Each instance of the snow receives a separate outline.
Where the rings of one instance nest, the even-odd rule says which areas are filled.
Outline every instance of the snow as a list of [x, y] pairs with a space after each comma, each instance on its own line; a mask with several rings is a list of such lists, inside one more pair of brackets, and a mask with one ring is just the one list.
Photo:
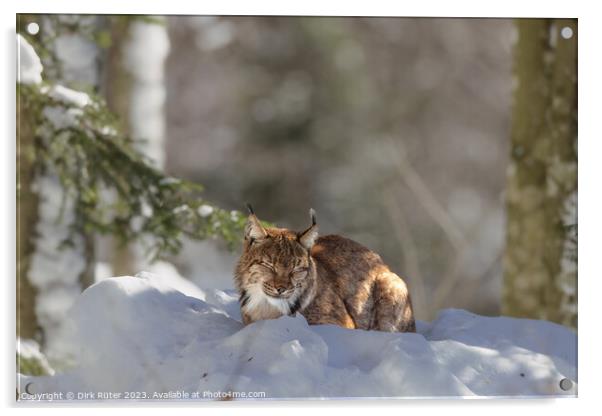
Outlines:
[[40, 346], [35, 340], [29, 339], [24, 339], [17, 337], [17, 352], [22, 359], [35, 361], [41, 368], [44, 371], [48, 374], [54, 374], [54, 371], [51, 367], [43, 353], [40, 350]]
[[70, 331], [65, 322], [68, 311], [80, 294], [82, 289], [79, 279], [86, 267], [83, 238], [79, 235], [75, 236], [74, 245], [59, 251], [60, 244], [69, 237], [69, 226], [74, 220], [73, 200], [68, 199], [63, 203], [63, 189], [57, 176], [48, 174], [36, 176], [32, 185], [39, 198], [38, 217], [34, 247], [29, 268], [28, 279], [37, 290], [35, 310], [37, 319], [45, 334], [45, 353], [53, 364], [70, 361], [72, 353], [71, 346], [65, 343], [66, 332]]
[[137, 277], [146, 279], [156, 286], [168, 290], [171, 288], [177, 290], [186, 295], [202, 300], [206, 300], [206, 294], [193, 283], [189, 280], [181, 276], [173, 265], [169, 263], [161, 261], [159, 261], [149, 266], [149, 271], [144, 271], [137, 274]]
[[43, 69], [40, 59], [34, 49], [24, 37], [17, 33], [18, 51], [18, 82], [24, 84], [38, 84], [42, 82], [41, 74]]
[[199, 205], [198, 212], [201, 217], [206, 217], [210, 216], [213, 212], [213, 207], [212, 207], [208, 205], [204, 204], [200, 206]]
[[[57, 130], [72, 127], [77, 127], [84, 114], [84, 107], [92, 103], [92, 99], [88, 94], [65, 87], [57, 84], [50, 88], [44, 87], [41, 91], [60, 103], [59, 105], [48, 105], [43, 108], [42, 114], [49, 123], [53, 130]], [[51, 137], [54, 135], [54, 131], [45, 130], [45, 134]]]
[[[84, 398], [84, 392], [94, 392], [88, 399], [124, 399], [124, 392], [142, 392], [135, 398], [146, 400], [169, 398], [211, 400], [230, 394], [276, 398], [408, 397], [507, 396], [576, 396], [576, 334], [567, 328], [549, 322], [501, 317], [496, 318], [479, 316], [463, 310], [444, 309], [434, 322], [418, 322], [418, 333], [389, 333], [348, 329], [331, 325], [309, 326], [302, 315], [258, 322], [245, 327], [241, 324], [236, 294], [232, 291], [201, 290], [164, 264], [152, 273], [141, 272], [138, 277], [120, 277], [103, 279], [83, 292], [69, 314], [74, 330], [69, 341], [78, 349], [77, 364], [72, 369], [50, 376], [34, 377], [19, 375], [19, 386], [28, 386], [28, 392], [34, 394], [55, 393], [65, 399], [70, 391], [77, 397]], [[567, 378], [574, 382], [568, 391], [560, 390], [560, 381]], [[34, 397], [21, 394], [22, 399]]]
[[61, 85], [56, 85], [51, 88], [49, 92], [49, 96], [63, 103], [68, 105], [77, 107], [82, 108], [89, 104], [90, 104], [91, 100], [88, 94], [65, 87]]

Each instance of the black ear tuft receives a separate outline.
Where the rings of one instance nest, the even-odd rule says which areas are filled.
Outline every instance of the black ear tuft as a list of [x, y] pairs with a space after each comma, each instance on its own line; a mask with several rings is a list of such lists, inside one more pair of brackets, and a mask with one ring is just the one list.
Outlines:
[[313, 208], [309, 211], [311, 219], [312, 225], [298, 236], [298, 240], [306, 249], [311, 250], [315, 242], [318, 237], [318, 228], [316, 218], [315, 210]]
[[249, 210], [249, 214], [245, 228], [245, 239], [249, 240], [251, 243], [256, 240], [262, 239], [267, 237], [267, 233], [256, 216], [253, 209], [251, 205], [247, 203], [247, 209]]
[[316, 225], [317, 221], [316, 220], [316, 213], [314, 209], [312, 208], [311, 207], [309, 213], [311, 218], [312, 226]]

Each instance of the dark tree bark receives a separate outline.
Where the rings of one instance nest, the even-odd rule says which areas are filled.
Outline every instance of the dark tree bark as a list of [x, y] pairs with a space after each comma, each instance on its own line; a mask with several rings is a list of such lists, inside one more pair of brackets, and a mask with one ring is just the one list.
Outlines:
[[577, 155], [577, 21], [570, 19], [522, 19], [517, 21], [518, 41], [515, 47], [515, 76], [518, 83], [515, 90], [511, 139], [511, 156], [507, 188], [507, 230], [504, 279], [503, 314], [508, 315], [549, 320], [575, 327], [577, 323], [576, 298], [576, 233]]
[[33, 244], [31, 238], [34, 234], [37, 220], [38, 202], [37, 195], [32, 191], [31, 186], [33, 178], [33, 159], [31, 155], [33, 148], [33, 131], [31, 118], [26, 110], [20, 107], [17, 102], [17, 207], [16, 211], [17, 219], [17, 263], [17, 295], [16, 299], [17, 313], [17, 323], [16, 328], [17, 336], [25, 338], [35, 338], [39, 329], [35, 312], [36, 289], [32, 286], [28, 279], [29, 264], [33, 250]]
[[[110, 110], [119, 116], [120, 129], [129, 135], [129, 102], [131, 90], [131, 77], [124, 66], [123, 57], [123, 47], [128, 35], [128, 31], [130, 27], [130, 18], [125, 16], [113, 16], [105, 21], [111, 36], [111, 45], [106, 52], [102, 74], [101, 89], [104, 97]], [[134, 254], [131, 246], [120, 244], [117, 238], [111, 237], [109, 243], [109, 261], [112, 267], [113, 274], [117, 276], [135, 274], [135, 267]]]

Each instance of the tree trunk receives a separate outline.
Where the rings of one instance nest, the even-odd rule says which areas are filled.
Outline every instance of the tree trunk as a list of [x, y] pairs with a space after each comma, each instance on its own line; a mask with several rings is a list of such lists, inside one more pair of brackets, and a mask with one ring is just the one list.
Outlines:
[[[111, 43], [103, 59], [104, 63], [102, 74], [101, 91], [111, 112], [119, 116], [120, 129], [127, 134], [130, 134], [128, 122], [129, 118], [129, 102], [132, 81], [130, 75], [123, 66], [123, 45], [128, 35], [131, 18], [126, 16], [115, 16], [106, 20], [107, 29], [110, 33]], [[130, 246], [121, 244], [116, 237], [99, 237], [99, 246], [104, 246], [106, 250], [103, 256], [111, 267], [111, 274], [117, 276], [134, 274], [136, 267], [136, 263]], [[113, 198], [108, 193], [104, 198]]]
[[507, 195], [507, 229], [502, 312], [507, 315], [549, 320], [573, 327], [577, 327], [576, 294], [576, 252], [577, 132], [577, 21], [569, 19], [520, 19], [517, 23], [519, 36], [515, 51], [515, 74], [518, 84], [514, 93], [513, 123], [511, 134], [511, 160], [508, 174]]
[[[57, 175], [52, 172], [34, 168], [34, 164], [39, 167], [41, 162], [32, 157], [33, 140], [36, 135], [50, 135], [48, 131], [38, 131], [34, 121], [28, 121], [28, 110], [20, 102], [19, 145], [18, 214], [19, 218], [18, 247], [18, 317], [19, 333], [22, 337], [35, 337], [42, 345], [44, 352], [55, 366], [68, 364], [74, 353], [64, 343], [64, 334], [68, 329], [65, 320], [69, 308], [82, 290], [93, 283], [93, 262], [94, 248], [91, 236], [81, 230], [73, 236], [73, 245], [62, 246], [63, 241], [67, 238], [75, 217], [73, 201], [62, 199], [62, 186]], [[46, 39], [47, 47], [52, 48], [61, 64], [60, 79], [52, 79], [52, 70], [44, 71], [43, 76], [48, 80], [75, 85], [96, 85], [95, 45], [80, 35], [69, 33]], [[53, 20], [42, 16], [38, 22], [50, 33], [57, 29]], [[88, 66], [82, 66], [80, 62], [87, 62]], [[83, 43], [89, 47], [82, 48]]]
[[[110, 19], [111, 36], [113, 43], [107, 54], [107, 63], [104, 73], [103, 90], [110, 110], [120, 116], [123, 130], [137, 141], [137, 149], [150, 158], [158, 168], [163, 169], [165, 156], [164, 147], [164, 115], [163, 108], [165, 96], [164, 77], [164, 62], [170, 47], [164, 20], [157, 17], [158, 22], [148, 22], [128, 16]], [[135, 243], [124, 246], [112, 238], [108, 255], [114, 275], [132, 275], [148, 265], [141, 246]]]
[[32, 253], [34, 246], [31, 238], [34, 234], [34, 227], [37, 221], [38, 200], [37, 196], [32, 190], [32, 183], [34, 175], [31, 153], [33, 149], [33, 132], [31, 118], [26, 110], [18, 104], [16, 109], [17, 113], [17, 207], [16, 213], [17, 217], [17, 290], [16, 304], [17, 308], [17, 320], [16, 331], [18, 337], [34, 339], [39, 335], [39, 327], [36, 316], [35, 307], [36, 290], [27, 277]]

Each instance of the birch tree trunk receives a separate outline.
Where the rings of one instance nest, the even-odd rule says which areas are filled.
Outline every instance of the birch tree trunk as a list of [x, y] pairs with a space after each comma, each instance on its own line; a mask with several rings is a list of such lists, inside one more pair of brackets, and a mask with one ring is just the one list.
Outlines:
[[[170, 47], [164, 18], [155, 17], [156, 22], [151, 22], [140, 19], [122, 18], [115, 18], [111, 23], [111, 36], [113, 43], [108, 52], [103, 87], [106, 99], [110, 109], [121, 117], [123, 123], [122, 128], [137, 141], [137, 149], [150, 158], [157, 168], [163, 169], [165, 160], [164, 141], [165, 121], [163, 108], [165, 100], [164, 65]], [[138, 244], [131, 244], [124, 247], [116, 241], [112, 241], [109, 255], [113, 275], [131, 275], [146, 267], [147, 263], [144, 252]]]
[[[131, 18], [124, 16], [116, 16], [106, 20], [107, 28], [110, 32], [111, 44], [105, 55], [101, 86], [101, 91], [111, 112], [119, 116], [119, 126], [124, 133], [131, 134], [129, 127], [129, 99], [131, 92], [132, 78], [125, 68], [123, 63], [124, 45], [130, 26]], [[136, 267], [130, 247], [122, 244], [114, 237], [98, 237], [98, 245], [105, 248], [106, 252], [104, 256], [110, 267], [108, 274], [117, 276], [134, 274]], [[113, 199], [113, 194], [105, 194], [104, 198]]]
[[576, 268], [576, 246], [577, 142], [577, 20], [565, 19], [519, 19], [517, 23], [518, 41], [515, 47], [515, 76], [518, 83], [514, 93], [513, 123], [511, 134], [511, 158], [507, 181], [507, 230], [502, 311], [506, 315], [549, 320], [573, 327], [577, 327], [576, 292], [577, 277]]

